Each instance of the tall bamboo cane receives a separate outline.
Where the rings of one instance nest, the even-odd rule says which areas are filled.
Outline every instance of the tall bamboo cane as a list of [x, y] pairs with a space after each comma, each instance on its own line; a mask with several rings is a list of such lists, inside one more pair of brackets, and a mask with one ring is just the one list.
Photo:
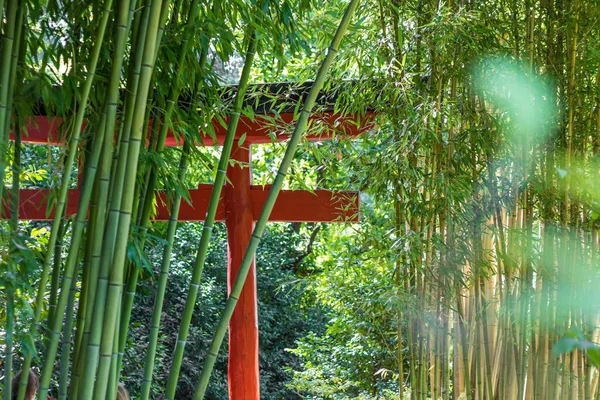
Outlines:
[[345, 12], [334, 36], [325, 58], [320, 67], [315, 80], [307, 97], [282, 161], [277, 174], [256, 224], [249, 244], [242, 260], [238, 274], [232, 287], [231, 292], [209, 348], [207, 357], [204, 363], [202, 373], [193, 397], [194, 400], [203, 399], [216, 359], [230, 320], [240, 295], [257, 248], [265, 229], [270, 215], [290, 165], [293, 160], [296, 149], [308, 124], [308, 119], [317, 97], [324, 84], [327, 73], [339, 48], [342, 39], [346, 32], [353, 14], [359, 2], [358, 0], [351, 0]]
[[[13, 49], [15, 45], [15, 34], [17, 23], [17, 9], [19, 4], [19, 0], [9, 0], [6, 9], [6, 23], [1, 42], [2, 46], [1, 50], [0, 73], [0, 167], [0, 195], [1, 200], [4, 187], [4, 175], [6, 151], [8, 144], [9, 132], [5, 129], [6, 121], [10, 119], [10, 109], [11, 105], [8, 102], [11, 71], [11, 65]], [[2, 12], [2, 8], [0, 8], [0, 13]]]
[[71, 340], [73, 329], [73, 321], [74, 313], [75, 297], [77, 290], [77, 280], [75, 275], [75, 279], [72, 280], [67, 301], [67, 316], [66, 316], [63, 328], [62, 349], [60, 361], [59, 390], [58, 400], [67, 400], [68, 380], [69, 368], [70, 360], [69, 355], [71, 347]]
[[[10, 281], [16, 277], [17, 265], [9, 258], [7, 265], [7, 273], [9, 274], [6, 287], [6, 322], [5, 339], [4, 398], [7, 400], [12, 396], [12, 373], [13, 351], [14, 307], [14, 289]], [[15, 139], [14, 144], [14, 158], [12, 168], [11, 210], [10, 231], [10, 237], [16, 237], [18, 233], [19, 197], [21, 165], [21, 138], [22, 134], [17, 115], [15, 119], [14, 128]], [[24, 36], [22, 28], [25, 8], [22, 4], [17, 13], [17, 26], [15, 30], [16, 38], [10, 65], [7, 99], [6, 104], [11, 108], [15, 83], [17, 80], [17, 71], [19, 55], [19, 50], [23, 51], [24, 41]], [[7, 136], [11, 120], [10, 115], [10, 108], [6, 112], [6, 120], [4, 132]], [[0, 176], [0, 186], [4, 186], [1, 175]], [[4, 168], [4, 164], [0, 161], [0, 168]], [[2, 201], [2, 194], [0, 191], [0, 204]], [[0, 139], [0, 148], [3, 142]], [[4, 156], [0, 152], [0, 157]], [[13, 251], [12, 247], [8, 251]]]
[[[127, 288], [124, 292], [119, 338], [119, 353], [123, 353], [127, 338], [131, 314], [139, 273], [137, 266], [132, 265], [127, 282]], [[174, 83], [171, 87], [169, 94], [160, 132], [158, 136], [155, 151], [159, 153], [163, 151], [166, 138], [170, 124], [171, 117], [180, 94], [180, 82], [183, 69], [178, 67], [177, 72], [174, 78]], [[158, 174], [155, 168], [150, 167], [148, 183], [145, 189], [146, 193], [142, 204], [139, 211], [141, 213], [140, 228], [142, 235], [140, 247], [144, 247], [147, 228], [149, 222], [154, 196], [154, 192], [158, 179]], [[200, 0], [193, 0], [190, 9], [180, 48], [180, 51], [177, 65], [182, 65], [187, 54], [191, 42], [189, 39], [192, 35], [195, 22], [200, 11]], [[202, 50], [199, 66], [202, 70], [207, 58], [207, 50]], [[123, 354], [119, 354], [118, 367], [120, 369]]]
[[[59, 225], [59, 230], [55, 247], [54, 254], [53, 269], [51, 279], [51, 285], [48, 309], [48, 323], [53, 320], [53, 316], [57, 305], [59, 291], [62, 260], [62, 255], [64, 234], [67, 229], [67, 220], [65, 222]], [[64, 219], [64, 215], [60, 217]]]
[[[149, 343], [145, 359], [144, 376], [140, 397], [140, 399], [145, 400], [149, 398], [150, 391], [154, 366], [155, 355], [159, 332], [162, 309], [170, 264], [171, 254], [176, 231], [181, 201], [181, 196], [178, 192], [173, 200], [167, 231], [166, 244], [164, 248], [160, 275], [150, 328]], [[188, 156], [190, 149], [190, 144], [186, 140], [180, 162], [179, 169], [180, 173], [179, 178], [182, 182], [186, 174], [188, 163]]]
[[[115, 187], [115, 191], [122, 190], [122, 196], [119, 220], [113, 255], [106, 300], [106, 309], [113, 310], [118, 310], [120, 303], [124, 269], [135, 190], [134, 191], [141, 144], [145, 130], [143, 128], [149, 89], [155, 61], [157, 41], [157, 33], [159, 29], [161, 10], [169, 9], [170, 1], [154, 0], [151, 6], [148, 33], [144, 48], [141, 71], [132, 124], [131, 135], [127, 158], [127, 166], [126, 173], [122, 188]], [[97, 371], [97, 382], [95, 386], [94, 395], [97, 399], [105, 398], [110, 369], [116, 324], [119, 314], [118, 312], [104, 313], [104, 321], [102, 325], [91, 328], [102, 331], [99, 363]]]
[[[166, 399], [173, 400], [175, 395], [182, 360], [191, 320], [196, 301], [209, 244], [215, 217], [223, 186], [225, 182], [226, 172], [242, 109], [244, 97], [246, 93], [250, 78], [250, 74], [257, 46], [256, 29], [249, 29], [248, 34], [249, 41], [244, 64], [234, 103], [234, 108], [231, 115], [217, 170], [217, 174], [213, 186], [194, 267], [178, 335], [168, 379], [166, 391]], [[268, 5], [268, 0], [264, 4], [263, 13]]]
[[[44, 274], [48, 279], [48, 269], [56, 238], [61, 216], [65, 206], [70, 177], [85, 113], [87, 101], [93, 82], [97, 64], [105, 33], [112, 4], [112, 0], [106, 0], [103, 13], [98, 26], [97, 39], [94, 45], [88, 68], [88, 76], [85, 82], [79, 107], [71, 135], [65, 168], [55, 212], [56, 217], [52, 224], [52, 231], [45, 260], [36, 301], [36, 320], [39, 320], [45, 290]], [[40, 384], [39, 396], [43, 398], [47, 396], [59, 339], [62, 322], [67, 302], [79, 249], [79, 242], [81, 238], [93, 185], [95, 166], [89, 172], [80, 197], [74, 231], [79, 232], [78, 238], [74, 233], [62, 281], [60, 293], [56, 310], [51, 321], [50, 338], [46, 351]], [[100, 145], [102, 141], [98, 139], [97, 148], [90, 159], [90, 164], [97, 163], [100, 152]], [[25, 389], [22, 382], [28, 382], [22, 378], [20, 392]], [[32, 356], [28, 356], [29, 362]]]
[[[87, 210], [94, 184], [97, 167], [104, 143], [106, 121], [107, 115], [103, 113], [104, 118], [94, 138], [92, 153], [87, 162], [84, 185], [81, 192], [76, 220], [74, 224], [71, 245], [65, 268], [63, 283], [56, 315], [50, 323], [52, 327], [51, 336], [47, 353], [45, 367], [50, 368], [49, 372], [44, 370], [42, 374], [42, 382], [50, 377], [44, 377], [44, 373], [51, 374], [51, 365], [55, 356], [52, 349], [58, 345], [59, 335], [59, 328], [62, 323], [64, 309], [71, 291], [66, 286], [73, 277], [73, 272], [78, 258], [80, 246], [88, 210]], [[120, 3], [119, 17], [116, 27], [117, 37], [116, 60], [113, 66], [113, 76], [116, 76], [116, 83], [111, 81], [106, 101], [109, 110], [115, 100], [109, 95], [116, 92], [115, 98], [118, 94], [118, 84], [122, 57], [124, 52], [126, 23], [128, 14], [128, 0]], [[109, 20], [106, 16], [106, 22], [102, 21], [103, 25]], [[112, 140], [110, 133], [107, 140]], [[46, 389], [42, 384], [41, 391]], [[115, 75], [114, 69], [118, 70]], [[116, 104], [112, 107], [116, 109]]]
[[[84, 375], [84, 370], [91, 370], [86, 365], [95, 363], [98, 356], [98, 347], [100, 340], [99, 333], [91, 331], [91, 327], [100, 323], [104, 311], [107, 281], [110, 262], [110, 257], [102, 257], [102, 254], [111, 254], [118, 220], [118, 208], [120, 201], [120, 196], [112, 196], [109, 217], [105, 220], [107, 212], [106, 205], [110, 196], [109, 180], [114, 185], [117, 180], [122, 186], [122, 174], [114, 174], [112, 180], [113, 145], [112, 136], [105, 136], [102, 160], [98, 174], [98, 191], [96, 217], [88, 240], [92, 240], [92, 244], [90, 266], [89, 291], [85, 307], [89, 310], [84, 317], [84, 321], [81, 325], [81, 334], [78, 329], [77, 362], [74, 372], [74, 381], [71, 385], [71, 398], [76, 399], [81, 390], [92, 390], [79, 385], [80, 380]], [[120, 149], [122, 153], [114, 164], [119, 166], [119, 172], [124, 172], [133, 112], [139, 79], [142, 60], [142, 51], [135, 51], [130, 58], [127, 82], [127, 95], [125, 101], [124, 121], [121, 127]], [[134, 23], [134, 49], [143, 49], [146, 36], [150, 10], [149, 1], [145, 4], [139, 3], [144, 8]], [[114, 106], [107, 107], [108, 112], [114, 112], [108, 120], [113, 121], [116, 115], [116, 102], [118, 98], [118, 86], [109, 86], [109, 100]], [[112, 82], [118, 81], [119, 72], [114, 68]], [[93, 375], [87, 380], [87, 384], [93, 384]], [[133, 13], [130, 8], [130, 20]], [[87, 347], [91, 340], [92, 346]], [[115, 61], [114, 65], [120, 61]]]
[[[61, 216], [65, 207], [72, 169], [75, 158], [88, 97], [91, 89], [109, 15], [112, 0], [106, 0], [96, 36], [97, 40], [94, 45], [87, 70], [87, 77], [82, 92], [81, 99], [69, 141], [67, 156], [63, 173], [63, 177], [55, 207], [55, 217], [53, 221], [51, 233], [46, 253], [36, 299], [36, 306], [34, 314], [34, 323], [38, 324], [41, 313], [49, 271], [58, 232], [58, 227], [61, 222]], [[62, 317], [66, 304], [72, 272], [65, 271], [61, 294], [54, 320], [62, 322]], [[33, 354], [29, 352], [26, 356], [24, 364], [19, 393], [19, 400], [24, 398], [28, 378], [28, 374]], [[47, 393], [51, 374], [52, 364], [48, 362], [49, 358], [47, 358], [40, 385], [40, 397], [44, 397]], [[47, 350], [47, 356], [50, 355], [53, 361], [56, 352], [60, 323], [52, 325], [50, 346]], [[82, 202], [78, 205], [82, 209]]]
[[[12, 396], [12, 382], [13, 342], [14, 316], [14, 290], [11, 283], [6, 286], [6, 315], [5, 348], [6, 353], [4, 371], [5, 375], [4, 382], [4, 400], [10, 400]], [[13, 183], [11, 196], [12, 200], [11, 211], [11, 236], [18, 232], [18, 218], [20, 177], [21, 165], [21, 131], [16, 124], [15, 129], [14, 159], [13, 162]], [[7, 265], [8, 273], [14, 277], [16, 274], [17, 269], [12, 260], [9, 259]], [[10, 277], [6, 282], [10, 282]]]

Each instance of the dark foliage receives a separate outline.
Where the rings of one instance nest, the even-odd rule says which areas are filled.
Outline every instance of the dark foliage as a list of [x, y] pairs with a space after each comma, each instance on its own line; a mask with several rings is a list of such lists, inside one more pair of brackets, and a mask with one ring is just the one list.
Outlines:
[[[304, 291], [292, 268], [295, 261], [302, 252], [308, 237], [294, 231], [289, 224], [273, 224], [268, 229], [257, 256], [257, 271], [260, 341], [261, 396], [265, 399], [295, 399], [299, 396], [286, 387], [292, 378], [286, 367], [298, 368], [299, 364], [296, 356], [285, 350], [309, 332], [320, 332], [325, 324], [321, 310], [315, 306], [313, 298]], [[177, 399], [188, 399], [192, 397], [211, 338], [226, 299], [227, 277], [226, 231], [223, 224], [217, 224], [209, 251], [196, 310], [191, 326], [177, 394]], [[185, 296], [191, 277], [191, 267], [194, 262], [195, 252], [201, 233], [202, 224], [182, 223], [177, 232], [168, 289], [166, 294], [151, 398], [160, 398], [160, 388], [164, 387], [169, 373], [171, 353], [177, 339], [178, 324], [185, 304]], [[132, 329], [126, 350], [124, 378], [133, 395], [140, 390], [143, 377], [143, 365], [156, 288], [155, 277], [147, 276], [139, 286], [132, 316]], [[218, 358], [208, 393], [208, 399], [222, 399], [227, 397], [227, 353], [222, 350]], [[146, 250], [157, 275], [162, 250], [161, 246], [155, 244]], [[154, 229], [161, 230], [162, 226], [158, 223]], [[304, 263], [310, 262], [306, 257]]]

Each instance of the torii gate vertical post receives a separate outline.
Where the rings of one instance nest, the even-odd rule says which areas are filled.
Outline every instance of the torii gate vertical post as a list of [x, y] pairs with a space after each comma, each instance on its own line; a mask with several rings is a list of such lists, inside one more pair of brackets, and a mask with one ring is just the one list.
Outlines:
[[[246, 147], [234, 145], [231, 157], [234, 164], [229, 166], [227, 173], [229, 181], [225, 188], [224, 204], [228, 246], [228, 295], [235, 280], [254, 229], [254, 221], [258, 219], [268, 190], [258, 186], [252, 186], [251, 143], [247, 143]], [[228, 387], [230, 400], [260, 400], [259, 353], [259, 339], [257, 295], [256, 266], [254, 260], [229, 325]], [[315, 194], [307, 191], [289, 191], [282, 191], [269, 221], [304, 222], [356, 222], [358, 218], [358, 193], [347, 192], [337, 199], [331, 191], [317, 190]], [[266, 142], [256, 140], [255, 145]]]
[[[228, 383], [230, 399], [260, 399], [258, 324], [257, 292], [255, 260], [253, 261], [243, 289], [231, 319], [229, 329]], [[251, 149], [235, 145], [231, 154], [231, 158], [240, 164], [229, 165], [227, 173], [230, 183], [225, 186], [225, 202], [228, 249], [228, 296], [237, 275], [246, 249], [250, 241], [254, 226], [254, 215], [251, 198], [251, 185], [252, 181], [251, 162]]]

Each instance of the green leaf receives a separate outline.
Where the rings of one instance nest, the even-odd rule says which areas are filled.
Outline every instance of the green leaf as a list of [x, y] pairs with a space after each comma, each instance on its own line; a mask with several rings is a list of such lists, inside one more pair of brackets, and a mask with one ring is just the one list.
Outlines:
[[243, 144], [246, 138], [247, 133], [243, 133], [245, 134], [242, 134], [238, 140], [238, 147], [241, 147]]
[[41, 228], [36, 228], [32, 229], [30, 236], [33, 238], [46, 233], [47, 232], [47, 228], [43, 227]]
[[600, 367], [600, 347], [596, 345], [596, 347], [588, 349], [587, 348], [586, 354], [587, 356], [590, 360], [596, 367]]
[[558, 341], [553, 347], [552, 351], [553, 357], [558, 357], [564, 354], [571, 352], [578, 347], [580, 341], [576, 339], [568, 337], [566, 337]]

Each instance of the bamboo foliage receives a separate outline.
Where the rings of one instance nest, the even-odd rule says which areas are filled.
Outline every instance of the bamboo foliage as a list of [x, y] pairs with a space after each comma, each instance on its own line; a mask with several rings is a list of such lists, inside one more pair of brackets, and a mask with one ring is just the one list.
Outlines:
[[[126, 171], [122, 187], [116, 187], [114, 193], [122, 189], [122, 197], [120, 206], [118, 226], [115, 239], [114, 252], [107, 291], [106, 309], [111, 310], [119, 309], [122, 287], [127, 244], [131, 216], [136, 175], [142, 136], [145, 111], [156, 54], [156, 47], [160, 42], [158, 38], [162, 6], [168, 9], [169, 1], [167, 0], [164, 5], [162, 1], [152, 1], [146, 40], [143, 51], [140, 75], [127, 156]], [[105, 313], [103, 327], [92, 325], [92, 330], [102, 330], [102, 340], [100, 348], [100, 361], [94, 395], [101, 399], [106, 396], [108, 377], [113, 349], [113, 343], [118, 313]], [[111, 389], [116, 391], [116, 387]]]
[[[145, 234], [152, 216], [154, 193], [165, 171], [144, 159], [149, 151], [161, 158], [168, 130], [177, 130], [173, 116], [179, 114], [180, 90], [196, 86], [188, 115], [192, 127], [200, 118], [205, 122], [214, 117], [213, 87], [215, 72], [206, 67], [210, 52], [224, 59], [233, 55], [236, 29], [246, 25], [247, 61], [237, 93], [212, 203], [213, 214], [206, 226], [212, 226], [228, 160], [242, 108], [260, 33], [289, 29], [288, 21], [272, 21], [262, 16], [268, 12], [267, 2], [251, 6], [241, 3], [225, 10], [219, 0], [211, 5], [199, 0], [180, 0], [174, 6], [167, 0], [107, 1], [73, 4], [18, 2], [12, 0], [0, 4], [3, 15], [2, 55], [3, 66], [0, 78], [1, 169], [4, 174], [9, 127], [15, 126], [15, 152], [12, 161], [14, 179], [12, 217], [16, 222], [18, 215], [20, 129], [23, 119], [11, 121], [12, 96], [19, 88], [15, 85], [17, 61], [22, 58], [31, 63], [26, 70], [35, 81], [27, 87], [36, 96], [38, 77], [46, 78], [47, 67], [52, 66], [55, 77], [66, 80], [57, 98], [48, 99], [48, 90], [42, 94], [48, 116], [65, 116], [65, 146], [60, 183], [53, 206], [54, 217], [41, 271], [33, 314], [35, 328], [44, 319], [48, 328], [43, 341], [42, 371], [39, 398], [46, 398], [53, 390], [53, 378], [59, 378], [58, 398], [115, 398], [128, 331], [132, 304], [140, 268], [129, 256], [130, 245], [134, 243], [143, 249]], [[66, 201], [77, 154], [84, 160], [78, 209], [72, 225], [65, 224]], [[8, 341], [6, 395], [10, 396], [13, 322], [12, 294], [8, 291]], [[31, 335], [29, 345], [23, 349], [25, 356], [19, 396], [24, 399], [30, 366], [34, 361], [36, 335]], [[185, 181], [185, 167], [194, 144], [202, 140], [199, 134], [186, 132], [186, 144], [182, 157], [179, 184]], [[186, 189], [175, 188], [174, 208], [167, 241], [172, 243], [177, 225], [177, 209]], [[153, 360], [157, 344], [162, 302], [159, 295], [148, 359]], [[81, 40], [83, 46], [72, 46], [62, 39], [51, 42], [58, 31], [48, 21], [57, 16], [60, 29], [66, 27], [66, 37]], [[20, 39], [27, 8], [33, 10], [29, 21], [38, 30], [29, 42]], [[158, 292], [164, 296], [171, 253], [167, 245]], [[77, 88], [75, 108], [52, 102], [73, 88]], [[170, 46], [174, 38], [180, 41], [177, 55], [173, 58], [169, 49], [160, 50], [165, 31]], [[37, 101], [23, 96], [18, 106], [31, 113]], [[217, 49], [204, 37], [215, 35], [229, 41]], [[145, 148], [145, 131], [151, 117], [153, 126], [149, 149]], [[67, 257], [63, 264], [62, 236], [65, 232], [70, 239], [65, 245]], [[146, 399], [150, 393], [151, 360], [147, 370]], [[52, 275], [48, 313], [44, 313], [48, 292], [46, 287]], [[180, 31], [181, 18], [178, 14], [188, 15], [184, 29]], [[176, 84], [165, 87], [166, 76], [175, 79]], [[60, 358], [60, 373], [54, 370], [56, 358]], [[46, 52], [47, 48], [59, 49], [57, 55]], [[209, 235], [203, 240], [205, 252], [210, 239]], [[80, 19], [82, 13], [91, 13], [91, 18]], [[18, 228], [14, 221], [12, 231], [17, 234]], [[196, 82], [185, 81], [192, 74]], [[145, 176], [145, 183], [140, 184], [139, 176]], [[136, 243], [138, 228], [142, 239]], [[273, 42], [279, 53], [281, 44]], [[137, 214], [138, 226], [132, 224]]]
[[[129, 323], [139, 272], [135, 266], [131, 266], [129, 273], [123, 304], [122, 318], [120, 322], [119, 342], [119, 353], [123, 352], [126, 340]], [[160, 154], [164, 149], [164, 145], [175, 105], [180, 94], [181, 68], [174, 77], [175, 83], [171, 88], [156, 144], [155, 151]], [[150, 168], [147, 184], [145, 188], [146, 195], [142, 197], [143, 201], [139, 208], [141, 218], [139, 225], [142, 232], [142, 248], [144, 244], [144, 236], [150, 218], [154, 196], [153, 195], [158, 179], [156, 168]], [[188, 51], [190, 42], [187, 37], [189, 35], [199, 13], [200, 2], [196, 0], [191, 3], [187, 22], [186, 31], [183, 36], [179, 54], [178, 63], [182, 63]], [[206, 50], [203, 49], [199, 67], [203, 70], [206, 60]], [[173, 212], [180, 206], [175, 204], [181, 201], [181, 197], [177, 195], [173, 200]], [[152, 364], [145, 364], [149, 371], [144, 379], [151, 379]], [[144, 391], [149, 388], [150, 381], [146, 381], [142, 396], [147, 396]], [[182, 167], [187, 164], [187, 155], [182, 155]], [[179, 178], [182, 182], [185, 177], [185, 168], [181, 168], [182, 174]], [[175, 213], [171, 218], [176, 225], [177, 217]], [[168, 273], [168, 265], [169, 259], [162, 261], [168, 264], [166, 268]], [[164, 257], [171, 257], [166, 252]], [[120, 366], [121, 360], [117, 362]]]
[[[400, 351], [388, 356], [405, 363], [397, 366], [400, 396], [408, 388], [411, 398], [594, 398], [597, 369], [583, 350], [556, 357], [562, 337], [582, 329], [582, 336], [594, 342], [598, 326], [589, 319], [598, 312], [581, 305], [590, 295], [581, 279], [594, 279], [597, 264], [592, 258], [595, 237], [585, 175], [596, 173], [597, 164], [590, 162], [595, 151], [596, 93], [582, 82], [597, 82], [597, 60], [588, 56], [597, 49], [582, 32], [598, 17], [588, 2], [535, 1], [506, 3], [512, 14], [503, 14], [505, 6], [466, 2], [444, 5], [434, 2], [379, 3], [368, 19], [387, 39], [377, 52], [365, 47], [358, 57], [379, 57], [386, 74], [381, 104], [387, 115], [381, 119], [385, 137], [378, 132], [369, 138], [383, 160], [349, 164], [369, 171], [352, 174], [374, 198], [387, 192], [385, 207], [395, 224], [386, 226], [396, 237], [389, 264], [397, 291], [399, 323], [396, 328]], [[521, 109], [505, 102], [492, 90], [494, 73], [478, 81], [480, 70], [507, 73], [505, 63], [516, 66], [524, 87], [545, 87], [547, 102], [535, 100], [541, 117], [534, 125], [521, 119]], [[461, 35], [468, 33], [495, 43], [503, 57], [473, 61], [464, 52], [484, 53], [479, 46]], [[519, 89], [505, 82], [503, 88], [513, 99], [519, 96]], [[398, 13], [410, 21], [401, 26], [387, 19]], [[507, 31], [486, 30], [498, 21], [506, 22]], [[455, 13], [459, 19], [479, 18], [464, 24], [452, 18]], [[453, 280], [454, 293], [447, 293], [448, 279]], [[383, 80], [381, 71], [365, 70]], [[445, 355], [445, 343], [450, 343], [450, 355]], [[395, 107], [401, 97], [405, 109]], [[395, 59], [390, 57], [398, 48], [402, 50]], [[453, 357], [452, 366], [441, 358]], [[444, 391], [445, 386], [454, 388], [452, 394]], [[393, 62], [404, 60], [395, 70]], [[398, 71], [411, 71], [407, 77]]]
[[227, 302], [220, 319], [208, 351], [208, 355], [204, 363], [201, 375], [193, 399], [203, 399], [205, 394], [215, 361], [234, 310], [242, 290], [255, 253], [264, 231], [275, 202], [295, 153], [303, 132], [307, 129], [309, 116], [319, 93], [324, 84], [329, 69], [337, 52], [359, 2], [358, 0], [351, 0], [346, 9], [333, 38], [326, 56], [321, 65], [304, 104], [276, 176], [252, 233], [251, 239], [245, 252]]
[[[380, 361], [394, 370], [389, 379], [373, 373], [373, 397], [381, 384], [394, 388], [394, 399], [600, 399], [600, 375], [593, 357], [599, 337], [597, 301], [598, 245], [597, 174], [600, 143], [600, 78], [598, 52], [598, 8], [594, 1], [539, 0], [495, 2], [449, 1], [369, 1], [361, 8], [352, 0], [301, 112], [285, 156], [211, 344], [194, 397], [203, 399], [233, 309], [277, 194], [333, 57], [340, 52], [342, 62], [331, 70], [332, 76], [360, 78], [362, 92], [349, 95], [349, 103], [376, 93], [379, 126], [355, 144], [362, 154], [336, 164], [361, 167], [344, 171], [390, 218], [383, 222], [386, 237], [393, 237], [386, 278], [389, 298], [389, 360]], [[0, 1], [2, 35], [0, 53], [0, 183], [12, 173], [12, 190], [0, 185], [0, 199], [11, 199], [10, 245], [3, 266], [14, 285], [6, 285], [5, 398], [10, 396], [14, 364], [23, 367], [19, 398], [24, 399], [29, 367], [42, 364], [39, 398], [55, 395], [62, 399], [115, 398], [129, 335], [132, 306], [140, 277], [149, 275], [130, 252], [148, 249], [157, 190], [163, 185], [173, 195], [149, 336], [141, 399], [151, 398], [160, 325], [179, 207], [186, 191], [183, 187], [200, 135], [197, 128], [216, 115], [230, 117], [170, 367], [164, 397], [174, 400], [232, 144], [248, 98], [247, 89], [270, 52], [268, 46], [281, 47], [270, 33], [281, 28], [272, 16], [279, 11], [305, 7], [305, 2], [233, 2], [193, 0], [142, 0], [75, 2]], [[63, 151], [52, 205], [55, 216], [36, 277], [37, 291], [29, 293], [12, 277], [23, 276], [18, 215], [23, 127], [41, 96], [49, 116], [65, 117]], [[231, 57], [236, 52], [246, 55], [233, 106], [221, 112], [219, 100], [212, 97], [215, 60]], [[70, 225], [64, 218], [77, 156], [84, 159], [78, 210]], [[177, 174], [161, 165], [172, 154], [163, 148], [169, 130], [186, 137]], [[333, 1], [308, 13], [317, 23], [334, 21], [329, 12], [341, 12], [345, 1]], [[360, 28], [351, 33], [348, 46], [338, 47], [355, 7], [360, 14]], [[15, 329], [24, 313], [32, 320], [23, 345]], [[322, 47], [322, 25], [309, 29], [309, 47]], [[178, 102], [186, 89], [193, 93], [190, 110]], [[18, 308], [34, 297], [31, 316]], [[22, 350], [23, 361], [12, 362], [15, 350]], [[63, 87], [53, 97], [48, 95], [57, 84]], [[8, 142], [11, 129], [15, 139], [13, 149]]]
[[[177, 343], [174, 351], [172, 363], [170, 368], [166, 394], [166, 399], [174, 399], [185, 346], [192, 316], [196, 302], [198, 291], [207, 254], [217, 209], [220, 199], [223, 186], [225, 182], [225, 175], [242, 109], [243, 102], [247, 89], [251, 70], [257, 47], [257, 32], [253, 29], [249, 29], [247, 35], [248, 45], [241, 76], [236, 95], [233, 109], [227, 129], [227, 133], [225, 138], [209, 203], [194, 267], [179, 331]], [[257, 14], [265, 12], [268, 6], [268, 1], [265, 1], [263, 10], [257, 10]]]
[[[385, 205], [395, 217], [396, 244], [392, 261], [395, 284], [405, 290], [398, 292], [400, 315], [398, 346], [406, 339], [408, 346], [396, 359], [403, 360], [398, 381], [410, 390], [410, 399], [439, 398], [499, 398], [503, 399], [590, 398], [596, 396], [594, 376], [598, 373], [593, 361], [580, 350], [557, 357], [563, 343], [560, 338], [582, 330], [580, 337], [593, 341], [598, 327], [586, 321], [598, 312], [583, 306], [590, 278], [593, 282], [597, 265], [591, 256], [596, 228], [589, 229], [591, 219], [584, 174], [597, 172], [590, 162], [593, 146], [589, 131], [597, 117], [592, 105], [597, 97], [582, 88], [582, 80], [596, 81], [596, 66], [585, 71], [583, 65], [590, 44], [581, 34], [582, 24], [589, 27], [597, 14], [582, 23], [584, 2], [508, 2], [513, 17], [507, 17], [505, 37], [487, 29], [487, 14], [500, 17], [504, 8], [468, 2], [444, 5], [434, 2], [378, 4], [378, 11], [371, 14], [373, 23], [389, 40], [378, 54], [387, 61], [394, 48], [404, 49], [402, 69], [412, 69], [417, 78], [396, 74], [388, 79], [382, 107], [385, 111], [386, 138], [372, 137], [388, 145], [384, 159], [397, 163], [385, 171], [371, 170], [365, 174], [374, 194], [383, 185], [394, 188], [393, 202]], [[510, 50], [511, 56], [473, 62], [468, 69], [457, 58], [468, 44], [460, 39], [465, 32], [477, 32], [472, 26], [479, 25], [481, 37], [498, 37], [502, 50]], [[533, 91], [524, 96], [542, 96], [534, 90], [544, 86], [546, 103], [537, 97], [535, 123], [522, 117], [526, 104], [515, 106], [500, 98], [509, 92], [513, 99], [520, 96], [518, 88], [503, 80], [500, 97], [495, 91], [494, 73], [477, 78], [482, 71], [498, 71], [521, 81]], [[384, 23], [385, 17], [397, 13], [415, 21], [415, 28]], [[452, 14], [481, 18], [482, 22], [452, 23]], [[402, 95], [407, 109], [392, 107]], [[448, 278], [453, 279], [454, 294], [446, 293]], [[443, 357], [454, 357], [449, 371]], [[445, 355], [445, 343], [450, 343], [451, 355]], [[502, 121], [507, 114], [512, 121], [506, 126]], [[435, 315], [437, 325], [425, 317]], [[506, 72], [517, 65], [518, 73]], [[444, 391], [451, 384], [454, 393]], [[395, 44], [399, 37], [405, 46]], [[476, 45], [471, 50], [481, 55]]]

